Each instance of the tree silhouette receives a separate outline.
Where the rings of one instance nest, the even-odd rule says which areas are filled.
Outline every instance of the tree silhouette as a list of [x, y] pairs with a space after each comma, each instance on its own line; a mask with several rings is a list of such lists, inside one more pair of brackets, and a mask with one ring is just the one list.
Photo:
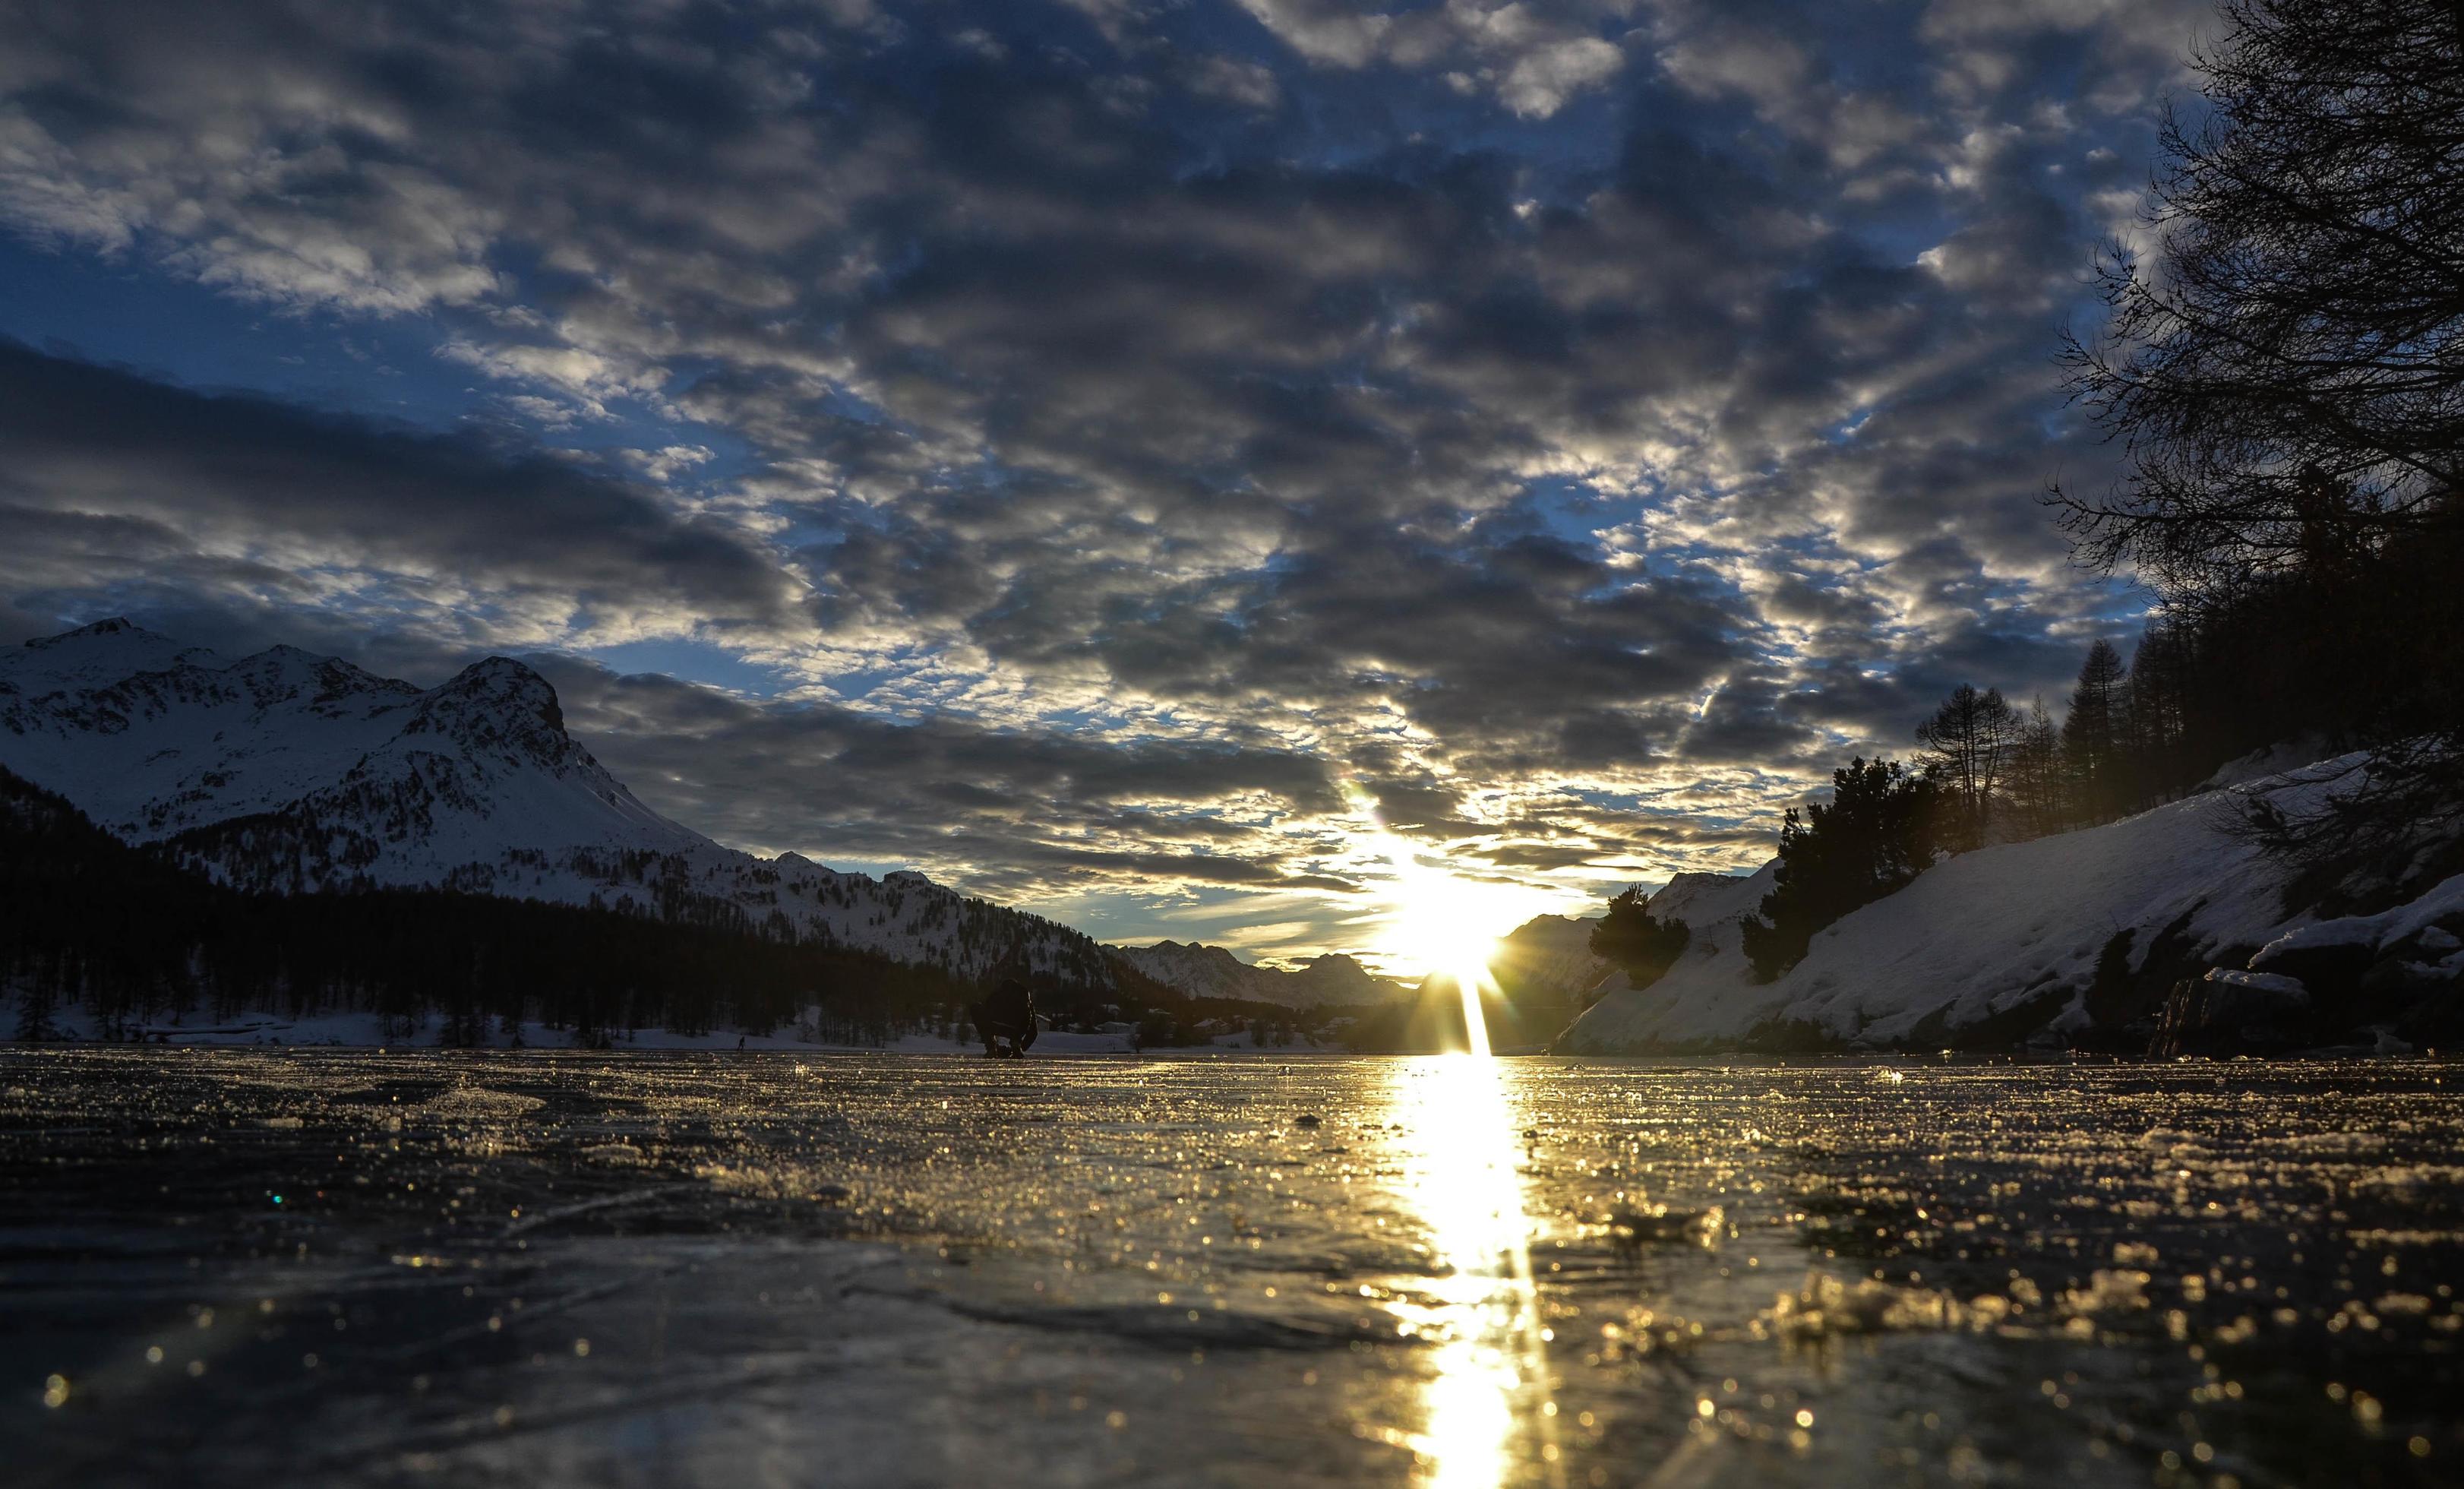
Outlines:
[[2133, 799], [2127, 778], [2125, 747], [2128, 725], [2127, 670], [2118, 651], [2101, 637], [2092, 644], [2072, 694], [2061, 735], [2063, 760], [2071, 778], [2073, 804], [2079, 817], [2098, 822], [2118, 814]]
[[1626, 972], [1633, 987], [1642, 989], [1661, 978], [1690, 943], [1690, 927], [1681, 921], [1654, 919], [1648, 912], [1648, 900], [1638, 887], [1626, 890], [1610, 900], [1605, 917], [1593, 927], [1588, 943], [1591, 952]]
[[1951, 810], [1947, 836], [1951, 846], [1974, 847], [1987, 839], [1994, 795], [2008, 770], [2018, 737], [2021, 721], [1997, 689], [1979, 690], [1963, 682], [1915, 732], [1917, 742], [1925, 746], [1923, 767], [1947, 789]]
[[1787, 811], [1780, 841], [1774, 888], [1759, 905], [1760, 919], [1749, 917], [1742, 923], [1744, 950], [1761, 980], [1770, 981], [1803, 958], [1815, 932], [1857, 908], [1898, 890], [1929, 866], [1934, 856], [1937, 798], [1935, 783], [1908, 772], [1898, 762], [1856, 760], [1835, 772], [1833, 801]]
[[2101, 338], [2064, 343], [2072, 392], [2128, 454], [2129, 473], [2109, 494], [2057, 489], [2054, 498], [2091, 561], [2132, 565], [2174, 603], [2202, 600], [2257, 575], [2352, 562], [2422, 526], [2453, 523], [2464, 435], [2464, 9], [2446, 0], [2227, 0], [2223, 42], [2194, 56], [2207, 110], [2195, 125], [2168, 109], [2160, 139], [2168, 161], [2153, 185], [2154, 255], [2109, 248], [2100, 275], [2111, 320]]
[[2019, 835], [2030, 838], [2058, 831], [2072, 814], [2066, 773], [2062, 764], [2060, 732], [2041, 698], [2036, 698], [2017, 729], [2008, 772], [2009, 789]]

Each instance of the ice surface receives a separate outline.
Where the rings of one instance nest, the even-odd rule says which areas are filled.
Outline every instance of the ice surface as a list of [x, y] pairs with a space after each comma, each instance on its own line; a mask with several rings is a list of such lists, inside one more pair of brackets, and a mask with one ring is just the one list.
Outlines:
[[786, 1055], [37, 1049], [0, 1053], [0, 1430], [13, 1484], [1460, 1483], [1715, 1484], [2451, 1481], [2458, 1458], [2464, 1197], [2455, 1061], [2021, 1066], [1904, 1060], [1740, 1064], [1451, 1059], [984, 1059]]

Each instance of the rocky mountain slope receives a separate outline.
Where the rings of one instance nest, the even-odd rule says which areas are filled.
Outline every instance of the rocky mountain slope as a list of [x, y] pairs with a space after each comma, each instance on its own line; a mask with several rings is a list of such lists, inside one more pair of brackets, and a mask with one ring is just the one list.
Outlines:
[[[1414, 990], [1411, 983], [1372, 974], [1353, 958], [1340, 953], [1323, 955], [1292, 969], [1245, 965], [1225, 947], [1165, 941], [1147, 947], [1112, 946], [1111, 953], [1156, 981], [1194, 996], [1238, 998], [1299, 1009], [1317, 1005], [1360, 1007], [1383, 1003]], [[1593, 921], [1543, 914], [1500, 939], [1492, 969], [1513, 989], [1574, 998], [1597, 985], [1613, 969], [1588, 950]]]
[[2008, 1047], [2018, 1042], [2140, 1053], [2406, 1039], [2453, 1024], [2464, 968], [2464, 877], [2395, 872], [2376, 890], [2386, 914], [2326, 917], [2286, 908], [2287, 868], [2232, 831], [2240, 798], [2256, 791], [2290, 806], [2332, 789], [2346, 763], [2331, 762], [2199, 795], [2103, 826], [1967, 853], [1939, 863], [1898, 893], [1855, 911], [1815, 935], [1806, 959], [1772, 983], [1757, 984], [1742, 952], [1737, 923], [1771, 888], [1771, 866], [1749, 878], [1683, 874], [1650, 901], [1651, 913], [1693, 927], [1691, 945], [1661, 979], [1638, 990], [1620, 974], [1556, 1043], [1562, 1052], [1627, 1054], [1733, 1049]]
[[1115, 956], [1159, 983], [1192, 996], [1243, 999], [1300, 1010], [1318, 1005], [1353, 1006], [1377, 1003], [1405, 990], [1404, 984], [1370, 973], [1355, 958], [1340, 953], [1324, 954], [1291, 969], [1243, 964], [1228, 948], [1166, 940], [1145, 947], [1116, 946], [1107, 948]]
[[766, 860], [720, 845], [649, 810], [566, 733], [553, 688], [522, 663], [490, 657], [429, 690], [283, 646], [234, 662], [115, 619], [0, 653], [0, 764], [69, 800], [123, 841], [164, 844], [185, 860], [237, 887], [299, 892], [367, 886], [433, 886], [561, 902], [639, 908], [675, 918], [742, 917], [775, 931], [977, 975], [1011, 960], [1102, 986], [1114, 980], [1105, 950], [1069, 927], [957, 894], [912, 872], [880, 878], [836, 872], [792, 854]]
[[1587, 993], [1614, 969], [1590, 950], [1589, 940], [1596, 921], [1543, 914], [1530, 920], [1501, 939], [1492, 969], [1503, 986], [1575, 999]]

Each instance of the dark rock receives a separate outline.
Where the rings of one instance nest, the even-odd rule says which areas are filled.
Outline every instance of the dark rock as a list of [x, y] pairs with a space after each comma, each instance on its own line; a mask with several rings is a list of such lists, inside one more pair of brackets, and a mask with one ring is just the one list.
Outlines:
[[2316, 1008], [2307, 988], [2286, 975], [2213, 968], [2203, 978], [2177, 981], [2167, 1001], [2148, 1053], [2157, 1056], [2281, 1053], [2313, 1042]]
[[2048, 979], [2030, 989], [2011, 1007], [1964, 1023], [1950, 1023], [1951, 1005], [1946, 1005], [1919, 1022], [1896, 1044], [1909, 1049], [1953, 1049], [1964, 1053], [1997, 1052], [2023, 1045], [2038, 1034], [2070, 1005], [2074, 993], [2068, 986]]
[[2355, 1022], [2383, 1024], [2403, 1039], [2419, 1046], [2441, 1048], [2464, 1044], [2464, 983], [2442, 967], [2398, 951], [2376, 962], [2363, 978]]
[[2378, 956], [2373, 946], [2362, 942], [2291, 947], [2272, 952], [2264, 949], [2251, 960], [2252, 971], [2293, 978], [2300, 983], [2320, 1005], [2341, 1006], [2359, 993], [2363, 978]]
[[2073, 1049], [2103, 1053], [2137, 1055], [2147, 1049], [2173, 986], [2185, 978], [2197, 980], [2213, 962], [2240, 965], [2247, 953], [2216, 952], [2202, 957], [2190, 926], [2205, 899], [2185, 909], [2175, 920], [2155, 931], [2143, 949], [2129, 931], [2117, 932], [2106, 944], [2082, 1000], [2089, 1025], [2070, 1033]]

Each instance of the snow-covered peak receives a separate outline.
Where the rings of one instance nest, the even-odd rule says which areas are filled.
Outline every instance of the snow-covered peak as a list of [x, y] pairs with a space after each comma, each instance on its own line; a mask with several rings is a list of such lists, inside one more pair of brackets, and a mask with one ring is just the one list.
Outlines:
[[531, 667], [500, 656], [475, 663], [421, 698], [415, 716], [404, 725], [405, 737], [441, 735], [466, 752], [516, 769], [530, 767], [560, 776], [579, 767], [588, 758], [565, 732], [561, 707], [552, 686]]
[[11, 689], [29, 694], [74, 686], [99, 686], [138, 673], [168, 670], [183, 664], [214, 665], [217, 659], [207, 649], [187, 647], [170, 637], [143, 629], [122, 618], [111, 618], [0, 652], [0, 695]]
[[419, 695], [414, 685], [380, 678], [340, 658], [320, 656], [285, 644], [269, 649], [220, 668], [210, 654], [184, 653], [180, 670], [217, 674], [220, 682], [244, 692], [252, 705], [260, 712], [295, 705], [329, 714], [349, 708], [362, 700], [383, 704], [404, 701]]
[[552, 686], [537, 671], [517, 660], [497, 655], [471, 664], [429, 695], [435, 700], [503, 708], [529, 713], [546, 727], [562, 729], [561, 712]]
[[1365, 1004], [1379, 1001], [1400, 990], [1399, 985], [1368, 973], [1354, 958], [1338, 953], [1325, 955], [1295, 970], [1243, 964], [1226, 947], [1164, 940], [1145, 947], [1110, 947], [1111, 952], [1145, 975], [1193, 996], [1230, 998], [1305, 1009], [1318, 1004]]
[[232, 663], [121, 621], [101, 623], [0, 654], [0, 765], [69, 799], [105, 829], [130, 841], [167, 841], [188, 860], [238, 885], [291, 892], [366, 884], [421, 885], [707, 917], [717, 907], [769, 927], [976, 975], [995, 966], [1025, 965], [1101, 982], [1111, 976], [1101, 949], [1081, 934], [1042, 919], [963, 897], [910, 870], [882, 881], [825, 869], [796, 854], [766, 861], [723, 846], [651, 811], [568, 734], [553, 685], [527, 665], [500, 656], [478, 661], [433, 689], [378, 677], [344, 661], [280, 645]]
[[1749, 876], [1689, 871], [1676, 873], [1662, 889], [1649, 899], [1646, 910], [1655, 920], [1679, 922], [1699, 929], [1753, 913], [1775, 885], [1776, 859]]

